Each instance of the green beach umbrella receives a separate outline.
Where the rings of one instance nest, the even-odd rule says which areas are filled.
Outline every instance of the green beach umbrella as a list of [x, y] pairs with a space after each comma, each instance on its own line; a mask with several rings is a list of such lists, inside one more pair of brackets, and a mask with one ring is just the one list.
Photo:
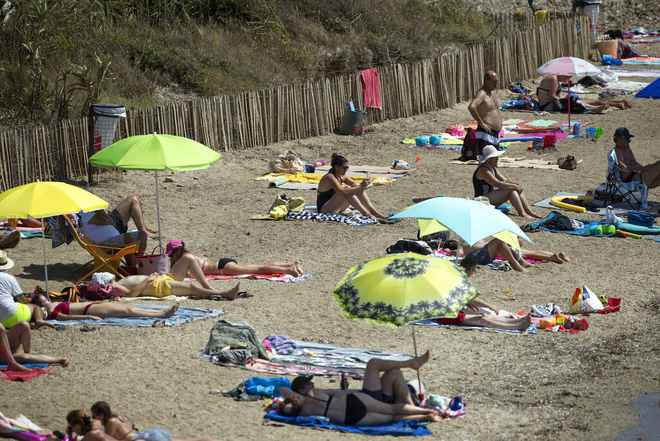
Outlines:
[[132, 136], [118, 141], [96, 153], [89, 160], [92, 166], [104, 168], [115, 168], [129, 170], [153, 171], [156, 182], [156, 202], [159, 243], [162, 249], [158, 180], [158, 171], [185, 171], [205, 169], [221, 158], [220, 154], [206, 146], [194, 140], [179, 136], [162, 134]]

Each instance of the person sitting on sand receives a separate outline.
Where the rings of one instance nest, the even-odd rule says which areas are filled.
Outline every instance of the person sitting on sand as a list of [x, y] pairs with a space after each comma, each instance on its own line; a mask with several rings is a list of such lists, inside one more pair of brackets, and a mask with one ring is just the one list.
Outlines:
[[178, 304], [175, 304], [168, 308], [159, 310], [152, 310], [135, 307], [126, 303], [102, 301], [92, 302], [53, 302], [46, 294], [38, 293], [32, 296], [31, 303], [46, 309], [47, 315], [46, 320], [101, 320], [107, 318], [134, 318], [138, 317], [155, 318], [168, 318], [175, 314], [178, 308]]
[[504, 151], [498, 151], [494, 146], [485, 146], [479, 158], [479, 164], [473, 175], [473, 184], [475, 197], [484, 196], [488, 198], [491, 204], [497, 207], [501, 204], [508, 201], [512, 204], [520, 216], [529, 219], [541, 217], [532, 212], [526, 199], [523, 194], [523, 190], [520, 184], [507, 178], [498, 171], [498, 157], [505, 153]]
[[10, 329], [21, 323], [30, 321], [31, 312], [28, 306], [24, 304], [15, 302], [15, 299], [23, 294], [23, 291], [15, 277], [7, 272], [9, 270], [14, 267], [14, 261], [7, 255], [5, 251], [0, 250], [0, 323], [6, 329]]
[[[404, 385], [394, 379], [401, 375], [396, 370], [403, 368], [418, 369], [428, 361], [429, 353], [427, 352], [421, 356], [404, 362], [380, 360], [374, 363], [368, 377], [365, 376], [362, 391], [315, 389], [312, 382], [299, 382], [295, 385], [299, 392], [286, 388], [278, 389], [284, 398], [279, 410], [283, 414], [289, 416], [314, 416], [325, 417], [335, 424], [358, 426], [380, 425], [402, 420], [431, 421], [440, 421], [441, 417], [435, 410], [419, 407], [410, 403], [407, 387], [403, 390]], [[384, 371], [387, 375], [390, 370], [392, 379], [384, 382], [378, 374]]]
[[530, 258], [547, 262], [553, 262], [559, 264], [570, 262], [570, 260], [563, 252], [553, 253], [545, 251], [538, 251], [522, 249], [516, 251], [508, 244], [501, 240], [493, 237], [492, 239], [479, 241], [465, 251], [464, 259], [473, 259], [479, 265], [487, 265], [491, 263], [498, 257], [504, 258], [511, 266], [516, 271], [522, 272], [531, 265], [525, 261], [525, 258]]
[[64, 366], [68, 366], [68, 360], [63, 357], [54, 357], [45, 355], [35, 354], [31, 352], [31, 330], [28, 322], [21, 322], [7, 330], [4, 326], [0, 324], [0, 362], [8, 365], [10, 371], [28, 372], [31, 370], [20, 363], [45, 363]]
[[346, 175], [349, 168], [349, 162], [345, 157], [339, 154], [333, 153], [331, 159], [331, 167], [328, 173], [323, 176], [319, 182], [317, 194], [317, 211], [320, 213], [341, 213], [350, 207], [357, 209], [362, 215], [376, 220], [381, 223], [389, 223], [388, 218], [376, 209], [366, 194], [366, 190], [371, 183], [371, 179], [365, 179], [358, 184]]
[[181, 281], [188, 277], [193, 278], [203, 287], [207, 289], [211, 289], [205, 275], [230, 275], [253, 274], [288, 274], [298, 278], [304, 274], [302, 268], [299, 263], [288, 263], [282, 262], [278, 263], [254, 264], [239, 264], [236, 260], [229, 258], [221, 258], [216, 261], [212, 261], [204, 257], [194, 255], [186, 250], [184, 241], [178, 240], [171, 240], [167, 243], [166, 250], [166, 255], [170, 257], [170, 273], [175, 279]]
[[[542, 79], [537, 91], [537, 96], [540, 110], [551, 112], [559, 112], [568, 113], [570, 104], [570, 112], [575, 114], [584, 112], [599, 113], [611, 107], [622, 110], [632, 108], [631, 104], [625, 99], [592, 100], [588, 101], [582, 100], [575, 96], [566, 94], [563, 98], [560, 94], [560, 78], [555, 75], [546, 75]], [[562, 77], [561, 79], [570, 79]]]
[[630, 146], [630, 142], [634, 135], [630, 134], [629, 130], [623, 126], [615, 130], [613, 138], [615, 146], [610, 152], [608, 159], [608, 172], [613, 173], [620, 178], [622, 182], [626, 183], [636, 181], [643, 183], [648, 188], [654, 188], [660, 186], [660, 159], [654, 163], [643, 166], [637, 161]]
[[154, 273], [149, 276], [141, 275], [133, 275], [125, 277], [118, 281], [114, 281], [110, 284], [112, 289], [117, 296], [130, 297], [147, 296], [162, 297], [166, 297], [170, 295], [181, 296], [185, 296], [196, 299], [206, 299], [217, 300], [221, 299], [232, 300], [246, 295], [246, 293], [240, 291], [240, 283], [236, 283], [233, 287], [227, 290], [221, 291], [214, 288], [205, 288], [192, 281], [181, 281], [175, 280], [171, 275]]

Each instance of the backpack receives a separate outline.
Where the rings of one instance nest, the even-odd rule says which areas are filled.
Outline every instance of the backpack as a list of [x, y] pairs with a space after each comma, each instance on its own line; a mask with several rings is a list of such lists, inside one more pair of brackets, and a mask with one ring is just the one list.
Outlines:
[[401, 239], [386, 249], [386, 253], [389, 254], [401, 253], [410, 252], [416, 253], [422, 255], [429, 255], [433, 253], [433, 251], [429, 245], [425, 241], [405, 239]]
[[473, 160], [477, 160], [479, 152], [478, 144], [475, 132], [473, 129], [468, 127], [466, 130], [465, 135], [463, 146], [461, 150], [461, 155], [459, 160], [464, 161]]

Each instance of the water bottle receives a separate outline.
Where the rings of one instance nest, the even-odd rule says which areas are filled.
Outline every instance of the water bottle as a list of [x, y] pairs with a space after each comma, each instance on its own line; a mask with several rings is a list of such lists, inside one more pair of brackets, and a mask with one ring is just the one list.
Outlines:
[[575, 122], [573, 126], [573, 133], [574, 137], [580, 137], [581, 127], [581, 126], [580, 122]]
[[616, 217], [613, 210], [612, 206], [608, 205], [606, 209], [606, 220], [607, 224], [612, 225], [616, 224]]

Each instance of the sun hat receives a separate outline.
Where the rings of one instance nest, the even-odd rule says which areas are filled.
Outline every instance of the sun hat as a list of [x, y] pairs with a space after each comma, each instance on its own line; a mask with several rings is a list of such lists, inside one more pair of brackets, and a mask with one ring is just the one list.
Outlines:
[[626, 127], [620, 127], [615, 130], [614, 135], [616, 137], [620, 137], [628, 139], [635, 137], [629, 131]]
[[5, 271], [10, 269], [14, 267], [14, 261], [8, 257], [5, 251], [1, 250], [0, 251], [0, 271]]
[[166, 253], [164, 253], [168, 256], [170, 256], [179, 248], [184, 247], [185, 243], [181, 240], [171, 240], [167, 243], [166, 248]]
[[502, 150], [501, 151], [496, 149], [493, 145], [487, 145], [483, 148], [482, 152], [479, 156], [479, 162], [482, 163], [486, 162], [489, 159], [500, 156], [506, 152]]

